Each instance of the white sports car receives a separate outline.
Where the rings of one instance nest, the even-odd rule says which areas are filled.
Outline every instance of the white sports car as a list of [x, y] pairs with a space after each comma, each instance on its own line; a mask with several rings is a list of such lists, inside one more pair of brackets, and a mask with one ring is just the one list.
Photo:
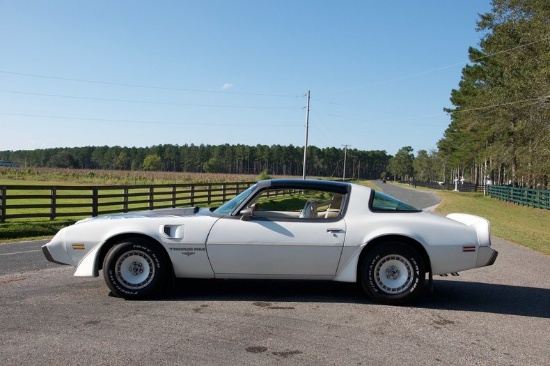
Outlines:
[[102, 216], [83, 220], [61, 230], [42, 250], [49, 261], [76, 266], [75, 277], [97, 277], [101, 269], [106, 282], [113, 294], [128, 299], [142, 298], [155, 294], [174, 278], [302, 279], [358, 282], [373, 300], [386, 304], [402, 304], [414, 300], [422, 292], [427, 272], [430, 283], [433, 275], [447, 274], [493, 264], [498, 253], [491, 248], [489, 223], [485, 218], [464, 214], [453, 214], [443, 217], [428, 213], [410, 206], [394, 198], [366, 187], [349, 183], [314, 180], [279, 179], [260, 181], [219, 207], [212, 209], [194, 207]]

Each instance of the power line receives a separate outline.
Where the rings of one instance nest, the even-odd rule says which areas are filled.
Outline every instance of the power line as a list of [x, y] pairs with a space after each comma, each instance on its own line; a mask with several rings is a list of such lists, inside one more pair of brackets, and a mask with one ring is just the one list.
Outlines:
[[287, 95], [277, 94], [261, 93], [241, 92], [237, 92], [214, 90], [188, 89], [189, 88], [173, 87], [159, 86], [139, 84], [121, 83], [92, 80], [62, 77], [24, 73], [0, 70], [0, 73], [5, 74], [20, 76], [66, 81], [70, 81], [77, 82], [94, 84], [118, 86], [139, 88], [154, 89], [178, 91], [201, 93], [233, 94], [238, 95], [246, 95], [261, 96], [276, 97], [299, 98], [299, 95]]
[[76, 120], [102, 122], [116, 122], [138, 124], [154, 124], [177, 125], [186, 125], [209, 126], [236, 126], [259, 127], [303, 127], [303, 124], [265, 124], [261, 125], [257, 123], [247, 123], [237, 124], [233, 123], [229, 124], [219, 123], [186, 122], [177, 122], [157, 121], [135, 120], [111, 119], [106, 119], [82, 117], [55, 116], [51, 115], [40, 115], [32, 114], [12, 113], [0, 112], [1, 115], [20, 117], [45, 118], [68, 120]]
[[86, 100], [103, 101], [115, 102], [134, 103], [145, 104], [168, 105], [182, 106], [205, 107], [227, 108], [246, 109], [277, 109], [284, 110], [301, 109], [297, 107], [270, 107], [260, 106], [256, 107], [252, 106], [234, 106], [226, 105], [204, 104], [181, 103], [171, 102], [158, 102], [150, 101], [130, 100], [106, 98], [88, 97], [75, 96], [40, 93], [28, 92], [24, 92], [8, 90], [0, 90], [0, 92], [7, 93], [17, 94], [38, 96], [63, 98], [74, 99]]
[[[393, 124], [400, 125], [404, 124], [408, 124], [413, 120], [415, 124], [420, 125], [432, 126], [437, 124], [438, 122], [432, 123], [416, 122], [420, 119], [423, 120], [432, 119], [442, 116], [439, 114], [422, 115], [414, 116], [410, 115], [406, 117], [394, 117], [393, 119], [373, 117], [369, 118], [363, 118], [349, 117], [340, 115], [332, 114], [326, 114], [328, 117], [342, 121], [357, 121], [367, 123], [374, 123]], [[441, 113], [445, 113], [442, 110]]]
[[550, 36], [544, 38], [520, 45], [508, 48], [494, 53], [490, 53], [476, 59], [472, 61], [470, 60], [462, 61], [451, 64], [433, 69], [420, 72], [388, 80], [355, 87], [331, 92], [325, 92], [325, 94], [336, 94], [379, 85], [391, 83], [427, 74], [435, 72], [454, 67], [459, 65], [466, 64], [470, 62], [477, 62], [483, 59], [509, 52], [532, 45], [538, 43], [550, 40]]
[[[401, 125], [410, 123], [405, 121], [413, 121], [419, 119], [419, 118], [424, 119], [438, 117], [438, 115], [410, 116], [398, 119], [400, 121], [377, 119], [371, 118], [371, 119], [348, 117], [332, 114], [328, 114], [326, 115], [332, 118], [337, 118], [341, 120], [346, 120], [359, 121], [369, 123], [389, 123], [397, 125]], [[516, 101], [504, 102], [487, 106], [465, 109], [453, 109], [448, 111], [447, 113], [458, 113], [488, 109], [508, 106], [516, 104], [527, 103], [545, 102], [546, 103], [550, 101], [550, 95], [546, 96], [542, 96]], [[416, 125], [421, 125], [432, 126], [438, 123], [429, 123], [415, 122]], [[339, 106], [348, 108], [349, 107], [339, 103]]]
[[520, 45], [493, 53], [489, 53], [474, 60], [472, 62], [476, 62], [482, 59], [487, 58], [512, 51], [529, 46], [533, 44], [539, 43], [545, 41], [550, 40], [550, 36], [544, 38], [524, 44]]
[[466, 112], [482, 110], [494, 108], [507, 106], [517, 104], [526, 103], [545, 102], [550, 101], [550, 95], [546, 96], [544, 96], [526, 99], [524, 100], [510, 102], [506, 102], [492, 105], [480, 107], [465, 109], [459, 109], [449, 110], [448, 114], [449, 113], [455, 113], [460, 112], [458, 113]]

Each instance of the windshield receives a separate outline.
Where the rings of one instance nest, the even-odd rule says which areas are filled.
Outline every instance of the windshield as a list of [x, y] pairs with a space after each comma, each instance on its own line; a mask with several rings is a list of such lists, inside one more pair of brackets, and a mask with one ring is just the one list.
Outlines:
[[371, 202], [371, 211], [383, 211], [406, 212], [417, 212], [422, 211], [409, 205], [393, 197], [387, 195], [375, 190], [374, 197]]
[[225, 203], [214, 211], [214, 213], [222, 215], [230, 215], [236, 208], [240, 206], [243, 201], [248, 198], [251, 193], [256, 189], [256, 185], [253, 185], [230, 200]]

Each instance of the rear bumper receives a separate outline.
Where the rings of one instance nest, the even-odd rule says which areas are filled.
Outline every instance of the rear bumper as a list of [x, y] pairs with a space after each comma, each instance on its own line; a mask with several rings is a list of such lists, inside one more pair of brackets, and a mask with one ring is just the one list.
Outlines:
[[481, 248], [480, 246], [478, 252], [477, 267], [491, 266], [496, 261], [498, 254], [498, 252], [490, 247], [482, 246]]

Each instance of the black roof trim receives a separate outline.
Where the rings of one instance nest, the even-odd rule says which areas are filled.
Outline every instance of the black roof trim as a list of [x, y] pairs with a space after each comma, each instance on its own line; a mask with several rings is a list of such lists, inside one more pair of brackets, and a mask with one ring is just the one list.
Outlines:
[[325, 190], [338, 193], [345, 194], [349, 192], [351, 188], [351, 184], [343, 182], [335, 181], [320, 180], [306, 179], [307, 180], [299, 179], [272, 179], [270, 186], [276, 188], [280, 187], [304, 189], [310, 189]]

